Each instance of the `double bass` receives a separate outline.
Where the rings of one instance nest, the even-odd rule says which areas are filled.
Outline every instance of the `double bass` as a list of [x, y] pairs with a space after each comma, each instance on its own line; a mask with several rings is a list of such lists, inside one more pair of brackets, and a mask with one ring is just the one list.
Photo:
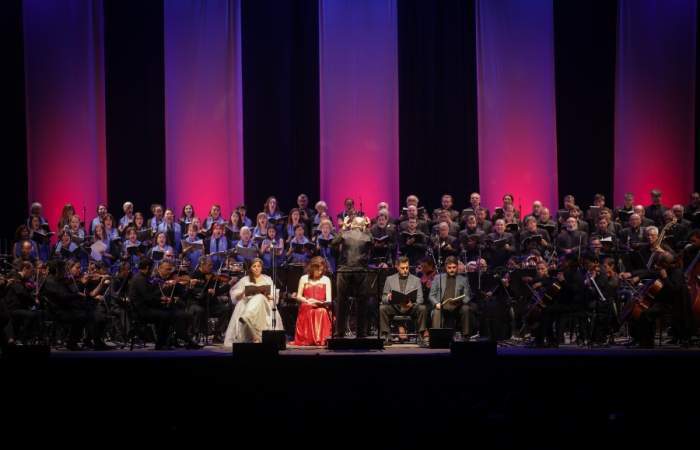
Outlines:
[[691, 308], [692, 315], [696, 323], [700, 323], [700, 252], [700, 250], [685, 270], [684, 273], [690, 294]]

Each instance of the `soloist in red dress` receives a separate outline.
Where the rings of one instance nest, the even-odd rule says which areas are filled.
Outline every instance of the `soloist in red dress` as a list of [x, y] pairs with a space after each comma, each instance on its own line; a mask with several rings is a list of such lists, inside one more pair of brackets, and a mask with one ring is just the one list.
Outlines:
[[[327, 308], [323, 307], [315, 307], [307, 303], [301, 303], [299, 307], [298, 315], [296, 323], [295, 338], [293, 344], [302, 346], [307, 345], [322, 346], [326, 344], [326, 339], [331, 335], [331, 324]], [[306, 283], [303, 290], [303, 297], [307, 299], [314, 299], [320, 301], [326, 301], [326, 286], [322, 282], [314, 285]]]

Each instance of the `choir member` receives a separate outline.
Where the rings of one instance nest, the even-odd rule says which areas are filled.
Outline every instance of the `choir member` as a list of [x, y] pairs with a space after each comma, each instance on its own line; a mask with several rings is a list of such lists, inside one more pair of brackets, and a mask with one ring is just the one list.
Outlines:
[[412, 267], [415, 266], [425, 255], [428, 244], [428, 237], [418, 229], [416, 218], [411, 218], [406, 221], [407, 225], [405, 230], [401, 231], [399, 235], [399, 252], [400, 254], [408, 257]]
[[191, 223], [187, 230], [186, 236], [182, 243], [183, 251], [183, 255], [189, 262], [190, 272], [195, 271], [199, 263], [200, 259], [204, 254], [204, 242], [199, 234], [199, 228], [197, 224], [193, 224]]
[[277, 237], [277, 229], [273, 226], [269, 225], [267, 229], [267, 234], [265, 239], [261, 242], [260, 251], [263, 262], [263, 266], [266, 271], [271, 271], [273, 267], [273, 251], [274, 253], [274, 266], [278, 268], [284, 263], [286, 258], [283, 255], [284, 245], [284, 241], [281, 237]]
[[294, 237], [297, 226], [302, 226], [304, 229], [304, 234], [308, 234], [307, 224], [302, 218], [300, 210], [297, 208], [292, 208], [289, 213], [287, 223], [284, 229], [284, 235], [286, 242], [291, 241]]
[[326, 213], [327, 215], [328, 209], [326, 202], [322, 201], [318, 201], [315, 205], [315, 213], [313, 217], [313, 225], [317, 227], [320, 223], [321, 219], [321, 217], [320, 217], [322, 213]]
[[152, 204], [150, 210], [153, 216], [149, 222], [149, 227], [153, 230], [154, 234], [158, 229], [163, 220], [164, 209], [161, 204]]
[[241, 217], [241, 220], [242, 226], [246, 226], [250, 228], [252, 227], [252, 221], [247, 215], [247, 207], [244, 205], [239, 205], [236, 209], [239, 213]]
[[219, 204], [215, 204], [211, 206], [209, 214], [205, 220], [202, 227], [203, 230], [210, 234], [213, 232], [213, 224], [225, 225], [225, 220], [221, 214], [221, 208]]
[[651, 200], [651, 204], [647, 206], [645, 211], [646, 215], [649, 219], [654, 221], [656, 225], [660, 227], [663, 226], [663, 215], [667, 208], [661, 204], [662, 192], [658, 189], [653, 189], [650, 193]]
[[289, 242], [289, 246], [287, 252], [287, 262], [293, 264], [299, 264], [306, 265], [311, 257], [313, 246], [305, 234], [304, 226], [298, 223], [294, 229], [294, 234], [292, 238]]
[[240, 239], [240, 230], [243, 225], [244, 227], [240, 214], [236, 209], [231, 213], [229, 221], [225, 224], [225, 235], [233, 247]]
[[442, 221], [439, 216], [442, 211], [446, 211], [451, 221], [457, 223], [459, 222], [459, 212], [453, 208], [454, 204], [452, 195], [448, 194], [444, 194], [441, 198], [441, 208], [438, 208], [433, 211], [432, 218], [433, 222], [438, 222]]
[[173, 252], [173, 247], [167, 243], [167, 238], [166, 233], [161, 231], [156, 233], [156, 237], [155, 239], [156, 243], [153, 247], [149, 249], [146, 256], [158, 264], [165, 258], [166, 253]]
[[[265, 239], [268, 226], [268, 215], [264, 212], [260, 212], [256, 217], [256, 227], [252, 230], [253, 238], [259, 238], [259, 240]], [[279, 233], [281, 237], [283, 233]]]
[[633, 210], [635, 214], [639, 215], [641, 219], [641, 225], [644, 227], [654, 226], [656, 225], [655, 221], [650, 219], [646, 217], [646, 211], [643, 205], [636, 205]]
[[214, 269], [218, 271], [226, 259], [224, 253], [229, 250], [230, 246], [228, 241], [223, 234], [223, 227], [219, 222], [214, 222], [212, 226], [211, 237], [204, 240], [204, 249], [205, 255], [209, 255], [214, 265]]
[[[236, 252], [236, 261], [243, 263], [250, 262], [259, 256], [259, 250], [253, 239], [252, 232], [248, 227], [245, 226], [241, 228], [240, 235], [240, 239], [235, 246]], [[248, 249], [246, 250], [240, 250], [242, 249]]]
[[69, 226], [71, 219], [76, 213], [74, 208], [71, 203], [66, 203], [63, 207], [56, 231], [60, 231], [65, 229]]
[[495, 222], [492, 233], [488, 234], [486, 238], [489, 249], [489, 263], [493, 266], [498, 267], [505, 266], [507, 261], [508, 261], [515, 251], [515, 242], [513, 234], [506, 231], [506, 227], [504, 219], [497, 219]]
[[179, 219], [179, 223], [182, 234], [187, 234], [188, 229], [193, 220], [196, 216], [194, 208], [192, 204], [185, 204], [182, 209], [180, 218]]
[[333, 233], [333, 226], [330, 219], [327, 218], [322, 220], [319, 226], [320, 233], [315, 236], [316, 247], [319, 255], [324, 258], [328, 272], [332, 274], [336, 272], [336, 257], [331, 247], [331, 243], [334, 238]]
[[100, 223], [103, 223], [104, 218], [108, 211], [106, 204], [99, 204], [97, 207], [97, 217], [93, 218], [91, 222], [88, 230], [90, 235], [93, 235], [95, 226]]
[[119, 234], [123, 236], [125, 231], [128, 227], [133, 225], [135, 220], [134, 210], [134, 206], [132, 202], [127, 201], [123, 205], [123, 216], [119, 219], [118, 230]]
[[624, 202], [622, 206], [615, 208], [614, 217], [615, 221], [625, 227], [630, 217], [634, 212], [634, 194], [629, 192], [624, 194]]
[[36, 247], [38, 258], [44, 262], [48, 261], [50, 254], [51, 247], [50, 243], [53, 233], [47, 231], [46, 227], [42, 226], [41, 218], [38, 216], [31, 216], [29, 224], [29, 235], [31, 239]]
[[307, 230], [309, 230], [311, 226], [311, 223], [314, 217], [315, 213], [313, 209], [309, 208], [309, 199], [306, 194], [302, 193], [297, 198], [297, 205], [301, 216], [301, 220], [307, 224]]
[[561, 254], [580, 253], [588, 244], [588, 234], [585, 232], [578, 229], [578, 221], [575, 217], [571, 216], [566, 220], [566, 229], [561, 231], [558, 235], [556, 243], [557, 251]]
[[181, 253], [181, 242], [183, 234], [181, 224], [175, 221], [174, 211], [171, 209], [166, 209], [164, 213], [163, 221], [158, 228], [158, 232], [165, 233], [167, 244], [174, 249], [175, 253]]

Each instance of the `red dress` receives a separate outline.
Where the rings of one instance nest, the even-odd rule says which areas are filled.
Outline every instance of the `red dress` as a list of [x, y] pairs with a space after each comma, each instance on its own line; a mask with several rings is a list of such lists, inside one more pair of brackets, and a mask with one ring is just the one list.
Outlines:
[[[299, 307], [298, 315], [296, 323], [295, 338], [293, 344], [302, 346], [307, 345], [323, 346], [331, 333], [331, 325], [328, 310], [324, 307], [314, 307], [307, 303], [301, 303]], [[303, 287], [303, 298], [322, 301], [326, 301], [326, 288], [325, 284], [321, 283], [313, 285], [308, 283]]]

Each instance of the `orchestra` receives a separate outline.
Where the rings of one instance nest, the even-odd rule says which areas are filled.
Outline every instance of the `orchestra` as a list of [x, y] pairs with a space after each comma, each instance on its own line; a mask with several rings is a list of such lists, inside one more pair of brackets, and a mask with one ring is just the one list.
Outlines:
[[[416, 195], [409, 195], [397, 219], [391, 218], [388, 202], [380, 202], [373, 218], [357, 208], [353, 198], [345, 198], [343, 212], [331, 212], [323, 199], [312, 204], [303, 192], [287, 215], [272, 195], [249, 220], [244, 204], [229, 213], [214, 203], [205, 217], [198, 218], [191, 203], [183, 206], [177, 219], [173, 208], [153, 203], [150, 220], [129, 201], [123, 202], [117, 222], [106, 204], [99, 204], [94, 218], [86, 223], [69, 202], [65, 204], [55, 233], [43, 215], [42, 203], [33, 202], [26, 222], [19, 227], [2, 273], [3, 342], [17, 345], [44, 342], [71, 350], [98, 349], [152, 342], [159, 351], [181, 346], [192, 349], [241, 341], [260, 342], [262, 331], [273, 326], [268, 318], [295, 309], [294, 316], [273, 321], [278, 329], [284, 322], [287, 335], [306, 345], [323, 345], [331, 337], [340, 339], [376, 336], [388, 344], [405, 341], [410, 328], [416, 345], [428, 346], [430, 328], [454, 328], [463, 339], [489, 339], [539, 347], [575, 343], [588, 346], [624, 345], [646, 347], [662, 344], [689, 345], [697, 337], [700, 320], [700, 194], [692, 193], [688, 205], [663, 206], [661, 190], [653, 189], [649, 206], [635, 204], [634, 193], [626, 193], [622, 206], [607, 206], [605, 196], [596, 193], [589, 208], [578, 207], [574, 196], [564, 196], [561, 209], [535, 201], [524, 214], [509, 192], [491, 209], [483, 207], [478, 191], [463, 200], [467, 207], [459, 209], [449, 193], [436, 200], [440, 205], [429, 213]], [[44, 322], [60, 325], [62, 333], [46, 330]], [[329, 326], [314, 328], [315, 313]], [[272, 286], [272, 293], [250, 291], [263, 285]], [[410, 318], [411, 325], [395, 323], [395, 316]], [[324, 292], [311, 287], [323, 280]], [[296, 319], [296, 310], [304, 310], [303, 319]]]

